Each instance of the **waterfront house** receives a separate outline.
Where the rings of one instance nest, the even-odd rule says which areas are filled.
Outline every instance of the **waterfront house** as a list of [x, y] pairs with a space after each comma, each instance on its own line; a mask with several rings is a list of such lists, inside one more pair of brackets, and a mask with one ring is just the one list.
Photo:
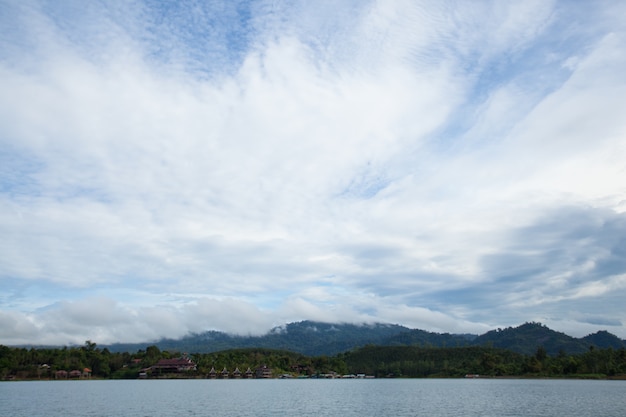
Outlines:
[[266, 366], [268, 365], [264, 365], [256, 369], [256, 378], [266, 379], [272, 377], [272, 369], [268, 367]]
[[162, 359], [158, 361], [158, 363], [152, 366], [151, 369], [153, 372], [162, 373], [172, 373], [194, 371], [197, 369], [196, 365], [190, 358], [182, 358], [170, 359]]

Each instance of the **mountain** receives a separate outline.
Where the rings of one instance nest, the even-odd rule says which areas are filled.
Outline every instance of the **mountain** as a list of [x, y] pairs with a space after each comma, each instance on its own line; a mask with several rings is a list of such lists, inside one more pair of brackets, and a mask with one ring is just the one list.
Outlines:
[[529, 322], [521, 325], [515, 328], [510, 327], [503, 330], [499, 329], [490, 331], [476, 338], [473, 343], [477, 345], [487, 345], [498, 348], [508, 349], [520, 353], [528, 355], [534, 354], [539, 346], [543, 347], [549, 355], [553, 356], [558, 354], [560, 350], [570, 354], [582, 353], [588, 350], [588, 345], [581, 340], [550, 329], [541, 323]]
[[162, 350], [193, 353], [208, 353], [237, 348], [262, 348], [288, 350], [310, 356], [331, 356], [368, 345], [392, 346], [449, 347], [485, 346], [504, 349], [527, 355], [534, 355], [541, 345], [551, 357], [563, 352], [569, 354], [583, 353], [593, 346], [600, 348], [610, 347], [617, 349], [626, 347], [626, 342], [603, 330], [579, 339], [550, 329], [541, 323], [529, 322], [516, 327], [493, 330], [481, 335], [436, 333], [389, 324], [335, 324], [310, 321], [303, 321], [276, 327], [263, 336], [239, 336], [213, 331], [190, 335], [178, 340], [164, 339], [154, 343], [130, 344], [117, 344], [106, 346], [112, 352], [133, 352], [143, 349], [152, 344]]
[[617, 349], [624, 348], [626, 344], [626, 342], [620, 339], [616, 336], [606, 331], [599, 331], [597, 332], [586, 336], [580, 339], [588, 345], [586, 346], [594, 346], [602, 349], [609, 348]]
[[417, 329], [404, 331], [396, 335], [391, 336], [385, 341], [385, 345], [392, 346], [410, 346], [433, 347], [452, 347], [469, 346], [476, 337], [475, 335], [459, 335], [446, 333], [440, 334]]
[[[237, 336], [215, 331], [190, 335], [178, 340], [168, 339], [163, 339], [153, 344], [163, 350], [199, 353], [209, 353], [222, 350], [240, 348], [265, 348], [287, 350], [313, 356], [326, 355], [330, 356], [369, 344], [382, 345], [389, 345], [389, 339], [411, 329], [399, 325], [385, 324], [334, 324], [309, 321], [302, 321], [273, 328], [267, 335], [257, 336]], [[135, 351], [139, 349], [145, 349], [146, 344], [115, 344], [107, 347], [112, 351]]]
[[261, 337], [263, 343], [268, 343], [263, 347], [274, 347], [280, 349], [290, 350], [309, 355], [333, 355], [369, 344], [383, 345], [388, 344], [387, 340], [391, 337], [403, 332], [411, 330], [403, 326], [386, 324], [334, 324], [306, 321], [296, 323], [290, 323], [283, 327], [275, 328], [267, 335]]

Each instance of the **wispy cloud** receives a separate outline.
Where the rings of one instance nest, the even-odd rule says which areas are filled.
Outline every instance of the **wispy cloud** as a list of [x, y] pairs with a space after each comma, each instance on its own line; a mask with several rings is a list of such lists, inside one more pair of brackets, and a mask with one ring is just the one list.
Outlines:
[[544, 1], [463, 3], [445, 2], [175, 2], [135, 1], [81, 4], [34, 1], [0, 5], [0, 233], [0, 343], [44, 343], [138, 341], [211, 329], [258, 334], [277, 324], [299, 319], [393, 322], [436, 331], [480, 331], [534, 319], [581, 336], [600, 323], [623, 338], [626, 256], [625, 237], [626, 187], [626, 106], [624, 6], [615, 3], [571, 4]]

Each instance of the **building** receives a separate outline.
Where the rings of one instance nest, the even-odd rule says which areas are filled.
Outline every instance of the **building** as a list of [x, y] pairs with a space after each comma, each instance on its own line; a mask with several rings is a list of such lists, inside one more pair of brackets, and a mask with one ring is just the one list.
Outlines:
[[76, 369], [69, 372], [69, 378], [77, 379], [81, 378], [82, 374], [82, 372], [81, 371]]
[[182, 358], [170, 359], [163, 359], [159, 360], [157, 364], [154, 365], [150, 368], [154, 374], [154, 372], [159, 373], [170, 373], [185, 372], [194, 371], [198, 368], [196, 365], [190, 358]]
[[272, 369], [267, 367], [268, 366], [264, 365], [256, 369], [256, 378], [266, 379], [268, 378], [272, 378]]

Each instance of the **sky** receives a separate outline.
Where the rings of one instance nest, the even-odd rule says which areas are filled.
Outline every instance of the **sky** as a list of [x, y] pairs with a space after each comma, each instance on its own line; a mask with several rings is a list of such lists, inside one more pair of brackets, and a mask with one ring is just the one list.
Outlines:
[[458, 1], [370, 0], [314, 1], [0, 0], [0, 345], [144, 342], [213, 330], [245, 335], [260, 335], [277, 325], [303, 320], [349, 323], [389, 323], [436, 332], [473, 333], [535, 321], [578, 338], [602, 329], [626, 339], [626, 7], [626, 1]]

